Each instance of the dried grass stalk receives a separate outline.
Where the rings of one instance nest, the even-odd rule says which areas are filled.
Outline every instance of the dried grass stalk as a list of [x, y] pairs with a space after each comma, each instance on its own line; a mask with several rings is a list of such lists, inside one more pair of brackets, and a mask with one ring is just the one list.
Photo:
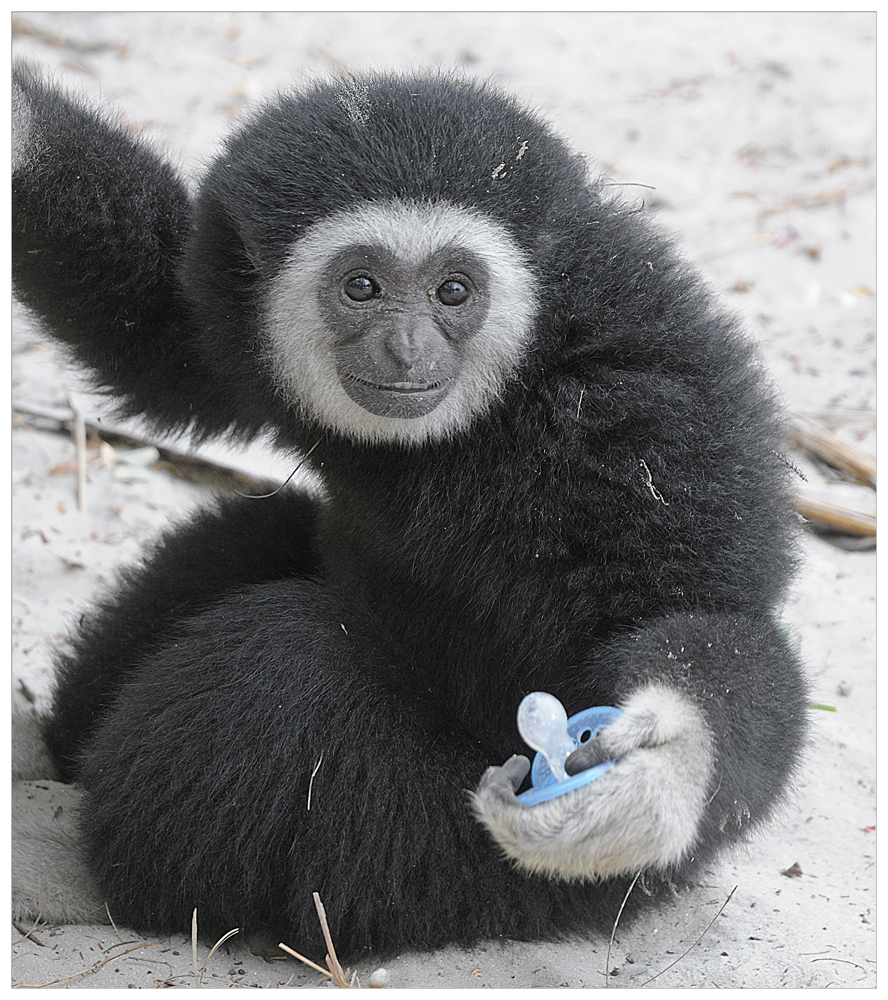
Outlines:
[[807, 520], [822, 526], [851, 535], [866, 537], [875, 537], [877, 533], [875, 515], [834, 504], [800, 493], [796, 500], [796, 509]]
[[809, 454], [816, 459], [839, 471], [854, 481], [876, 490], [876, 458], [864, 453], [843, 441], [821, 424], [809, 418], [797, 415], [793, 419], [789, 434], [790, 443], [795, 447]]

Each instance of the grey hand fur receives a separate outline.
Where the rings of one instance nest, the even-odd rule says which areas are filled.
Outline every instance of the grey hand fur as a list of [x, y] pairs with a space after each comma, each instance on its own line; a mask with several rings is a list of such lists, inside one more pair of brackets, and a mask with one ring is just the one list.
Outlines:
[[694, 842], [713, 768], [711, 738], [704, 718], [691, 702], [673, 689], [654, 685], [635, 691], [622, 707], [624, 714], [599, 734], [599, 744], [609, 757], [619, 758], [611, 772], [581, 788], [539, 805], [524, 806], [513, 792], [527, 771], [525, 758], [513, 757], [503, 766], [487, 770], [473, 796], [474, 811], [504, 852], [523, 869], [565, 879], [595, 879], [639, 871], [650, 866], [665, 867], [686, 857]]

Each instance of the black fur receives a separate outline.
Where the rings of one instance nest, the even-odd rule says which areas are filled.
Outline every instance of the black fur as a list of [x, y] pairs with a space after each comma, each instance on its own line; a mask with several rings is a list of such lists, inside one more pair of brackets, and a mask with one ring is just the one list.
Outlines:
[[[606, 198], [578, 158], [536, 116], [490, 88], [443, 76], [426, 79], [379, 77], [282, 96], [254, 115], [229, 140], [191, 203], [174, 171], [140, 141], [21, 71], [19, 117], [28, 136], [14, 179], [14, 283], [17, 294], [121, 402], [163, 426], [249, 437], [269, 427], [283, 446], [302, 450], [321, 440], [311, 460], [326, 481], [324, 500], [297, 493], [264, 500], [226, 500], [168, 536], [144, 569], [129, 573], [62, 662], [48, 740], [67, 777], [82, 782], [90, 798], [81, 824], [114, 920], [161, 931], [187, 929], [195, 906], [205, 931], [278, 925], [301, 950], [320, 946], [312, 891], [323, 897], [335, 942], [344, 953], [471, 942], [486, 937], [553, 938], [611, 926], [631, 876], [578, 884], [522, 873], [503, 860], [466, 800], [487, 767], [524, 750], [515, 727], [516, 705], [529, 690], [551, 690], [572, 712], [621, 700], [652, 681], [678, 688], [702, 712], [714, 737], [715, 775], [693, 856], [672, 870], [648, 872], [629, 909], [687, 879], [743, 829], [768, 817], [797, 764], [804, 735], [804, 689], [795, 655], [775, 616], [792, 572], [793, 513], [780, 450], [779, 414], [748, 344], [648, 221]], [[394, 197], [417, 202], [446, 201], [483, 212], [505, 226], [533, 264], [541, 306], [532, 342], [515, 378], [469, 432], [419, 448], [360, 445], [322, 428], [280, 396], [262, 360], [262, 297], [303, 230], [336, 210]]]

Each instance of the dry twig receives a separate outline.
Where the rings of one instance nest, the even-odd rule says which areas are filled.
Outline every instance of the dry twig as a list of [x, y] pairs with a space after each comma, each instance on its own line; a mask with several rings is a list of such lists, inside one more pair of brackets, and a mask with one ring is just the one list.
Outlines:
[[876, 458], [864, 453], [843, 441], [821, 424], [810, 418], [795, 414], [789, 432], [789, 439], [792, 445], [842, 473], [854, 481], [876, 490]]
[[354, 988], [357, 981], [357, 973], [352, 974], [351, 980], [348, 979], [348, 971], [343, 970], [336, 955], [324, 908], [318, 893], [314, 891], [313, 896], [327, 950], [326, 961], [328, 969], [323, 968], [283, 943], [279, 943], [279, 948], [296, 958], [304, 964], [330, 978], [338, 988]]
[[642, 873], [640, 869], [633, 879], [623, 899], [615, 919], [612, 929], [609, 941], [606, 959], [605, 978], [605, 987], [609, 987], [610, 971], [610, 960], [611, 950], [619, 921], [629, 896]]
[[213, 946], [209, 951], [199, 973], [197, 987], [202, 988], [202, 982], [209, 960], [218, 948], [230, 938], [239, 932], [239, 928], [233, 928], [224, 934]]
[[[875, 458], [844, 442], [819, 421], [797, 414], [793, 418], [788, 437], [791, 446], [805, 453], [816, 461], [826, 465], [854, 483], [876, 490], [877, 483]], [[835, 503], [807, 490], [797, 495], [796, 510], [817, 529], [863, 538], [875, 538], [877, 533], [875, 513]]]
[[807, 494], [798, 493], [796, 500], [796, 510], [807, 520], [824, 527], [847, 534], [862, 537], [877, 537], [876, 515], [833, 504]]
[[142, 948], [150, 946], [160, 946], [163, 942], [158, 941], [138, 944], [112, 955], [90, 967], [66, 976], [40, 984], [16, 984], [12, 988], [42, 988], [54, 985], [80, 976], [92, 971], [96, 970], [109, 962]]
[[871, 186], [874, 182], [873, 178], [867, 177], [837, 189], [824, 189], [790, 197], [761, 209], [758, 214], [758, 218], [762, 219], [775, 214], [780, 214], [798, 209], [805, 209], [843, 202], [852, 190]]
[[76, 490], [78, 511], [85, 512], [85, 493], [86, 489], [87, 453], [86, 428], [84, 417], [80, 410], [72, 405], [74, 429], [74, 439], [76, 452], [77, 478]]
[[641, 984], [641, 988], [645, 987], [685, 958], [693, 948], [697, 946], [724, 910], [739, 886], [735, 886], [712, 919], [700, 935], [687, 950], [660, 972]]
[[36, 923], [30, 930], [26, 929], [20, 922], [13, 920], [12, 923], [15, 928], [21, 933], [23, 937], [31, 941], [41, 947], [45, 947], [45, 944], [34, 935], [34, 931], [37, 925]]

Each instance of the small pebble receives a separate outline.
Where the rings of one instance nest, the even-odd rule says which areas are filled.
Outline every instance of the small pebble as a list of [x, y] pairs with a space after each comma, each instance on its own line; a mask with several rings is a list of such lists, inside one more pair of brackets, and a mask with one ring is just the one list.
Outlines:
[[390, 981], [390, 974], [388, 970], [384, 968], [379, 968], [370, 974], [368, 981], [368, 986], [372, 988], [380, 988], [388, 985]]

